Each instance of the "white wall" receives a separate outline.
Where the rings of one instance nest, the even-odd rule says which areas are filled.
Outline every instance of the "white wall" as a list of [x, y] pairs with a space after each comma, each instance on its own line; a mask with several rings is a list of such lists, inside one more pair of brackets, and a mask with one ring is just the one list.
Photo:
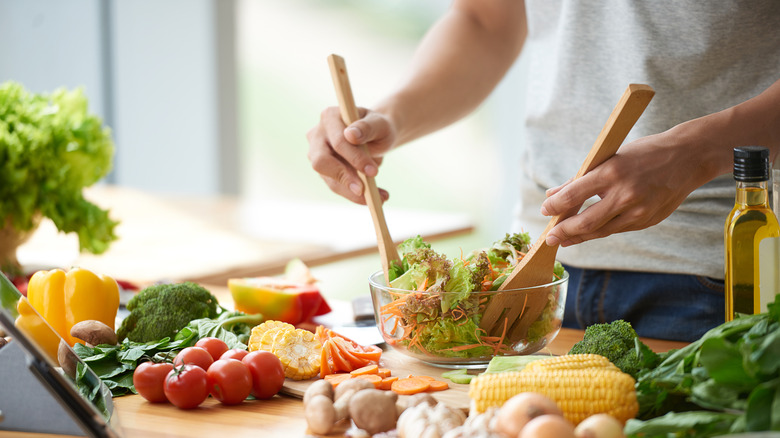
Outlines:
[[70, 88], [83, 86], [90, 99], [90, 107], [97, 114], [105, 114], [105, 99], [102, 56], [101, 13], [100, 0], [73, 0], [69, 1], [47, 0], [0, 0], [0, 81], [14, 80], [20, 82], [31, 91], [48, 92], [63, 86]]
[[238, 176], [235, 111], [234, 2], [230, 0], [0, 0], [0, 81], [17, 80], [33, 91], [50, 91], [58, 87], [84, 86], [90, 100], [91, 110], [100, 115], [113, 130], [117, 151], [111, 182], [152, 191], [181, 194], [211, 194], [237, 191]]

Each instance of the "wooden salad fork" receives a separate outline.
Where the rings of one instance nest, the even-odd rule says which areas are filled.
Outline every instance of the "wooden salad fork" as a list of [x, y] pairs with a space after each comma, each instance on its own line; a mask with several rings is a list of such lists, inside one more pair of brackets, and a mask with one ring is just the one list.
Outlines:
[[[531, 324], [538, 320], [551, 298], [552, 287], [541, 290], [496, 293], [488, 302], [479, 326], [492, 336], [506, 336], [512, 340], [525, 339]], [[579, 178], [614, 155], [655, 94], [651, 86], [640, 84], [630, 84], [611, 114], [575, 178]], [[558, 245], [548, 246], [545, 241], [550, 229], [577, 211], [553, 217], [535, 243], [515, 267], [507, 279], [499, 286], [499, 291], [509, 291], [549, 284], [553, 279], [553, 271]]]
[[[373, 221], [382, 265], [385, 276], [385, 281], [389, 286], [389, 269], [393, 266], [393, 262], [401, 262], [395, 245], [389, 233], [382, 207], [382, 201], [374, 177], [367, 176], [359, 169], [358, 174], [363, 183], [365, 201], [369, 208]], [[338, 99], [342, 121], [348, 126], [359, 119], [359, 114], [354, 100], [344, 59], [339, 55], [331, 54], [328, 59], [331, 75]], [[367, 150], [366, 145], [361, 145], [362, 149]]]

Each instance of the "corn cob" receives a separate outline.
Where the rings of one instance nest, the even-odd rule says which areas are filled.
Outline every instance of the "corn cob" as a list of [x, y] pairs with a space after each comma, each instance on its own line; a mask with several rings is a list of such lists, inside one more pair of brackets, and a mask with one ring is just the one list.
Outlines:
[[610, 369], [620, 371], [616, 366], [605, 357], [597, 354], [575, 354], [573, 355], [564, 355], [531, 362], [524, 367], [522, 371], [549, 371], [594, 368], [599, 368]]
[[266, 348], [260, 348], [263, 335], [272, 330], [283, 329], [296, 329], [293, 325], [281, 321], [269, 320], [254, 327], [251, 331], [250, 338], [248, 344], [248, 350], [253, 351], [265, 349]]
[[262, 350], [271, 352], [280, 359], [286, 377], [295, 380], [305, 380], [317, 375], [320, 371], [321, 344], [313, 333], [302, 329], [296, 329], [293, 325], [279, 321], [269, 320], [253, 328], [248, 345], [250, 351]]
[[[638, 411], [634, 379], [629, 375], [622, 372], [608, 361], [606, 363], [596, 358], [582, 357], [587, 355], [569, 355], [534, 362], [519, 372], [490, 373], [477, 376], [470, 384], [469, 395], [472, 400], [472, 409], [480, 413], [493, 406], [500, 407], [507, 400], [513, 396], [523, 392], [533, 392], [542, 394], [553, 400], [564, 413], [564, 417], [575, 425], [590, 416], [599, 413], [606, 413], [625, 423], [629, 418], [634, 418]], [[589, 367], [582, 365], [588, 363], [593, 365]]]
[[280, 330], [274, 337], [274, 348], [270, 351], [280, 359], [284, 370], [285, 376], [294, 380], [303, 380], [311, 378], [320, 373], [321, 344], [313, 333], [302, 329], [288, 330]]

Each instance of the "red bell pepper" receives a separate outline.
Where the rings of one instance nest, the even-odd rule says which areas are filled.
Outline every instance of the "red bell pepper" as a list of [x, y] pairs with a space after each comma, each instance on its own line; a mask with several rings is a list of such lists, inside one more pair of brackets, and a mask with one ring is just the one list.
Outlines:
[[266, 320], [276, 320], [285, 322], [295, 325], [309, 320], [313, 317], [330, 312], [330, 308], [322, 296], [317, 286], [312, 284], [298, 283], [281, 278], [273, 277], [255, 277], [249, 278], [229, 279], [228, 286], [234, 301], [236, 310], [252, 314], [261, 312]]

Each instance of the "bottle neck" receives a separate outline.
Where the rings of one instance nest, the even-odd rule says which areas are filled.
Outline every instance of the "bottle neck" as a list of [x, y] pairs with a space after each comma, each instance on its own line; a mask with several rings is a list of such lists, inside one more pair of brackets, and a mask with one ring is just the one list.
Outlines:
[[768, 196], [767, 181], [753, 182], [749, 182], [737, 181], [736, 204], [754, 206], [764, 206], [768, 207]]

